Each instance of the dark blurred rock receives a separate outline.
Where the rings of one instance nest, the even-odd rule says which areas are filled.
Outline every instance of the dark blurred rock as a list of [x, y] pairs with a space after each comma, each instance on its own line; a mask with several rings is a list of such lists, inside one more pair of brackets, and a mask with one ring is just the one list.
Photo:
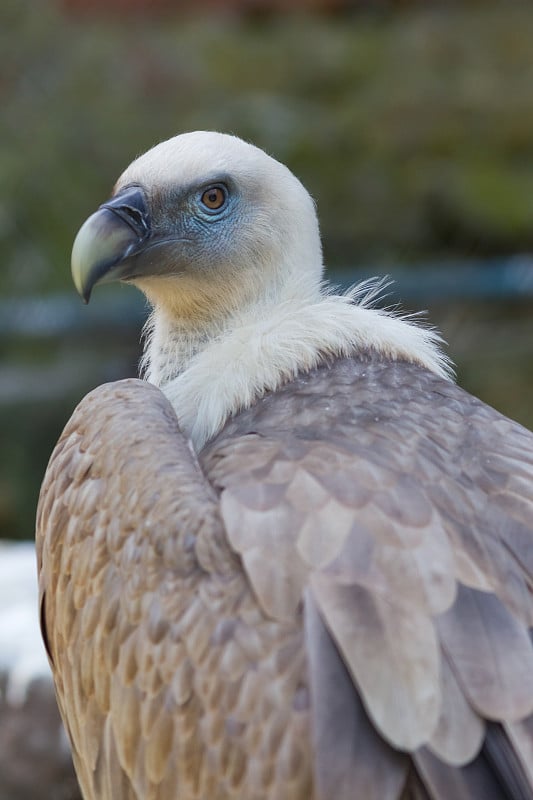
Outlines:
[[0, 680], [0, 800], [82, 800], [72, 765], [67, 739], [61, 723], [51, 680], [41, 679], [33, 681], [28, 688], [24, 702], [20, 705], [9, 704], [6, 697], [7, 680], [5, 675]]

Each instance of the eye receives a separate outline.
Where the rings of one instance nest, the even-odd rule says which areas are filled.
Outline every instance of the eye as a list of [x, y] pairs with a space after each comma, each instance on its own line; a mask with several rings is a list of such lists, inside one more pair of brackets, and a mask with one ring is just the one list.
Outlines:
[[201, 197], [201, 201], [206, 208], [212, 211], [219, 210], [224, 204], [226, 200], [226, 192], [221, 186], [213, 186], [204, 191]]

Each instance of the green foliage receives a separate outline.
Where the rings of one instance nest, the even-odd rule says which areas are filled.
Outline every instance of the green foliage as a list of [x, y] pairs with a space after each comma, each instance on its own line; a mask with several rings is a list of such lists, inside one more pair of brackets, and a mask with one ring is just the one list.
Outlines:
[[0, 288], [7, 292], [45, 291], [69, 284], [68, 253], [80, 221], [110, 192], [112, 181], [135, 155], [176, 132], [198, 128], [221, 129], [247, 137], [290, 164], [317, 197], [328, 256], [336, 263], [463, 253], [510, 252], [532, 246], [533, 157], [533, 9], [525, 5], [415, 9], [398, 15], [359, 14], [344, 19], [280, 16], [261, 22], [244, 22], [237, 17], [130, 19], [64, 16], [52, 3], [34, 4], [26, 0], [4, 0], [0, 28], [0, 60], [3, 146], [0, 156], [0, 237], [3, 266]]

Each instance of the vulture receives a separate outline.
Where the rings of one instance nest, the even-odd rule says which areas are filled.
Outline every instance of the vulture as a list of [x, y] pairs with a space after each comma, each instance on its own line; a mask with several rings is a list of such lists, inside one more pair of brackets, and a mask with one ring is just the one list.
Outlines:
[[310, 195], [288, 168], [241, 139], [213, 131], [174, 136], [136, 159], [119, 178], [110, 197], [82, 226], [72, 248], [72, 273], [77, 290], [87, 302], [96, 283], [117, 280], [137, 285], [151, 305], [140, 378], [96, 387], [76, 408], [51, 457], [40, 494], [37, 535], [42, 630], [84, 800], [526, 800], [533, 797], [533, 434], [455, 385], [438, 333], [411, 316], [375, 307], [376, 284], [364, 284], [342, 295], [325, 284], [317, 215]]

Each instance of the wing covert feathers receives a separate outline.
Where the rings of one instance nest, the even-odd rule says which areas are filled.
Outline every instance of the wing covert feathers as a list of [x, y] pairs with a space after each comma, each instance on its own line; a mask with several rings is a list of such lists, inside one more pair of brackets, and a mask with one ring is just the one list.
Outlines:
[[302, 376], [234, 418], [196, 459], [178, 428], [174, 413], [158, 389], [134, 380], [97, 389], [79, 405], [53, 453], [40, 499], [38, 532], [43, 621], [54, 667], [58, 695], [86, 800], [373, 800], [532, 800], [533, 794], [533, 651], [529, 630], [533, 621], [533, 435], [438, 376], [413, 365], [369, 358], [339, 360]]
[[[530, 717], [533, 711], [533, 651], [527, 629], [532, 623], [533, 483], [533, 435], [456, 387], [409, 365], [347, 360], [308, 375], [230, 421], [202, 459], [221, 496], [221, 509], [229, 538], [247, 565], [250, 552], [257, 567], [247, 573], [264, 613], [284, 619], [293, 613], [294, 599], [275, 607], [288, 569], [292, 569], [297, 586], [306, 585], [306, 613], [318, 614], [331, 639], [322, 658], [329, 664], [335, 651], [357, 690], [366, 713], [386, 742], [401, 751], [414, 753], [413, 769], [403, 788], [406, 797], [518, 797], [501, 767], [487, 753], [486, 719], [503, 721], [500, 751], [506, 762], [527, 762], [533, 744]], [[311, 686], [328, 697], [326, 670], [307, 636]], [[317, 754], [317, 784], [335, 785]], [[275, 564], [275, 542], [283, 539], [281, 571]], [[345, 746], [342, 722], [336, 742], [326, 752]], [[531, 769], [522, 767], [533, 798]], [[344, 689], [346, 705], [354, 704], [349, 689]], [[443, 788], [452, 778], [457, 795]], [[264, 508], [262, 529], [254, 520]], [[346, 686], [338, 673], [336, 685]], [[265, 570], [257, 582], [259, 564]]]

